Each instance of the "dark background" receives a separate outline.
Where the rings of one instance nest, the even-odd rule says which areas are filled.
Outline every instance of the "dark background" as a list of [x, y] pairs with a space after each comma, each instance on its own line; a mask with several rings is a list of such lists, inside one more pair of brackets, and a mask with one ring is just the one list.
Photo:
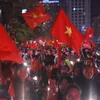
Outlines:
[[100, 0], [91, 0], [91, 16], [92, 18], [96, 16], [100, 15]]
[[[12, 10], [13, 7], [13, 3], [17, 3], [18, 5], [19, 3], [17, 3], [19, 0], [8, 0], [8, 1], [11, 1], [8, 3], [6, 2], [7, 0], [0, 0], [0, 8], [3, 8], [3, 16], [2, 17], [5, 19], [5, 21], [9, 19], [9, 17], [12, 17], [13, 14], [12, 14], [12, 11], [15, 12], [15, 11]], [[91, 0], [91, 18], [95, 17], [97, 16], [100, 15], [100, 0]], [[39, 0], [29, 0], [33, 2], [30, 2], [32, 4], [32, 3], [35, 4], [36, 2], [35, 1], [39, 1]], [[29, 3], [28, 1], [26, 1], [27, 2]], [[23, 1], [23, 0], [22, 1]], [[24, 1], [25, 1], [25, 0]], [[33, 3], [34, 2], [34, 3]], [[22, 6], [22, 5], [21, 6]]]

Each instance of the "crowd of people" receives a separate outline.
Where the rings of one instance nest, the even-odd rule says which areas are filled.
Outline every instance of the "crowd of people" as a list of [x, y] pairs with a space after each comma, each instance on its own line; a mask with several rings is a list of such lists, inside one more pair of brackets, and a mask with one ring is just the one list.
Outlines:
[[[0, 100], [100, 100], [100, 75], [99, 71], [100, 63], [100, 57], [99, 53], [100, 45], [98, 46], [89, 48], [85, 47], [83, 47], [80, 51], [80, 55], [78, 55], [71, 49], [66, 46], [63, 46], [59, 48], [54, 48], [56, 47], [50, 46], [38, 46], [40, 47], [34, 49], [30, 49], [27, 47], [20, 47], [21, 54], [24, 60], [24, 64], [19, 64], [8, 62], [3, 62], [1, 63], [2, 69], [2, 74], [0, 78]], [[3, 69], [5, 65], [7, 67], [11, 70], [10, 71], [9, 75], [6, 73], [7, 71], [3, 73]], [[60, 50], [60, 54], [59, 56], [58, 53], [58, 49]], [[59, 57], [60, 56], [60, 59], [58, 59]], [[98, 55], [97, 53], [98, 50]]]

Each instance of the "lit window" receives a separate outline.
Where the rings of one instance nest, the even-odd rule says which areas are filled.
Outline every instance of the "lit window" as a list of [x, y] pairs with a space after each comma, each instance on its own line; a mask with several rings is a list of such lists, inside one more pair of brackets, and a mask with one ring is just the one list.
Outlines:
[[81, 28], [81, 31], [85, 32], [86, 30], [86, 26], [84, 24]]
[[77, 10], [75, 9], [77, 8], [73, 8], [73, 11]]
[[80, 7], [81, 8], [73, 8], [73, 11], [77, 11], [75, 10], [80, 11], [78, 10], [82, 11], [84, 10], [84, 9]]
[[59, 0], [43, 0], [43, 3], [59, 3]]

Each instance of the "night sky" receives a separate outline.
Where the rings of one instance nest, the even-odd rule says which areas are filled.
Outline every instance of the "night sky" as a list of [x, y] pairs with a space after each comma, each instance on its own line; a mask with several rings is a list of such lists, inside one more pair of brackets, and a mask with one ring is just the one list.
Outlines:
[[92, 18], [96, 16], [100, 15], [100, 0], [91, 0], [91, 16]]

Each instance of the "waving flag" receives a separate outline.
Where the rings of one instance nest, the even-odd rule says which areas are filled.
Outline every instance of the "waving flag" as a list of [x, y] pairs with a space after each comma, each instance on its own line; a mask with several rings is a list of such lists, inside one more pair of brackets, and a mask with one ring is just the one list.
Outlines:
[[43, 7], [41, 4], [40, 6], [26, 13], [23, 13], [22, 16], [23, 16], [25, 20], [28, 25], [32, 30], [42, 23], [48, 20], [50, 20], [50, 15], [45, 12]]
[[81, 45], [84, 40], [84, 37], [83, 36], [71, 22], [70, 20], [63, 10], [61, 8], [60, 12], [59, 12], [57, 17], [51, 30], [51, 34], [57, 38], [59, 42], [62, 42], [66, 44], [70, 47], [73, 48], [79, 55], [80, 51]]
[[91, 26], [90, 28], [86, 28], [86, 34], [85, 32], [86, 38], [86, 40], [90, 41], [90, 38], [92, 38], [94, 34], [94, 30]]
[[23, 59], [22, 59], [19, 51], [13, 41], [10, 37], [9, 35], [1, 24], [0, 25], [0, 60], [4, 60], [13, 61], [18, 63], [22, 63], [23, 61]]

